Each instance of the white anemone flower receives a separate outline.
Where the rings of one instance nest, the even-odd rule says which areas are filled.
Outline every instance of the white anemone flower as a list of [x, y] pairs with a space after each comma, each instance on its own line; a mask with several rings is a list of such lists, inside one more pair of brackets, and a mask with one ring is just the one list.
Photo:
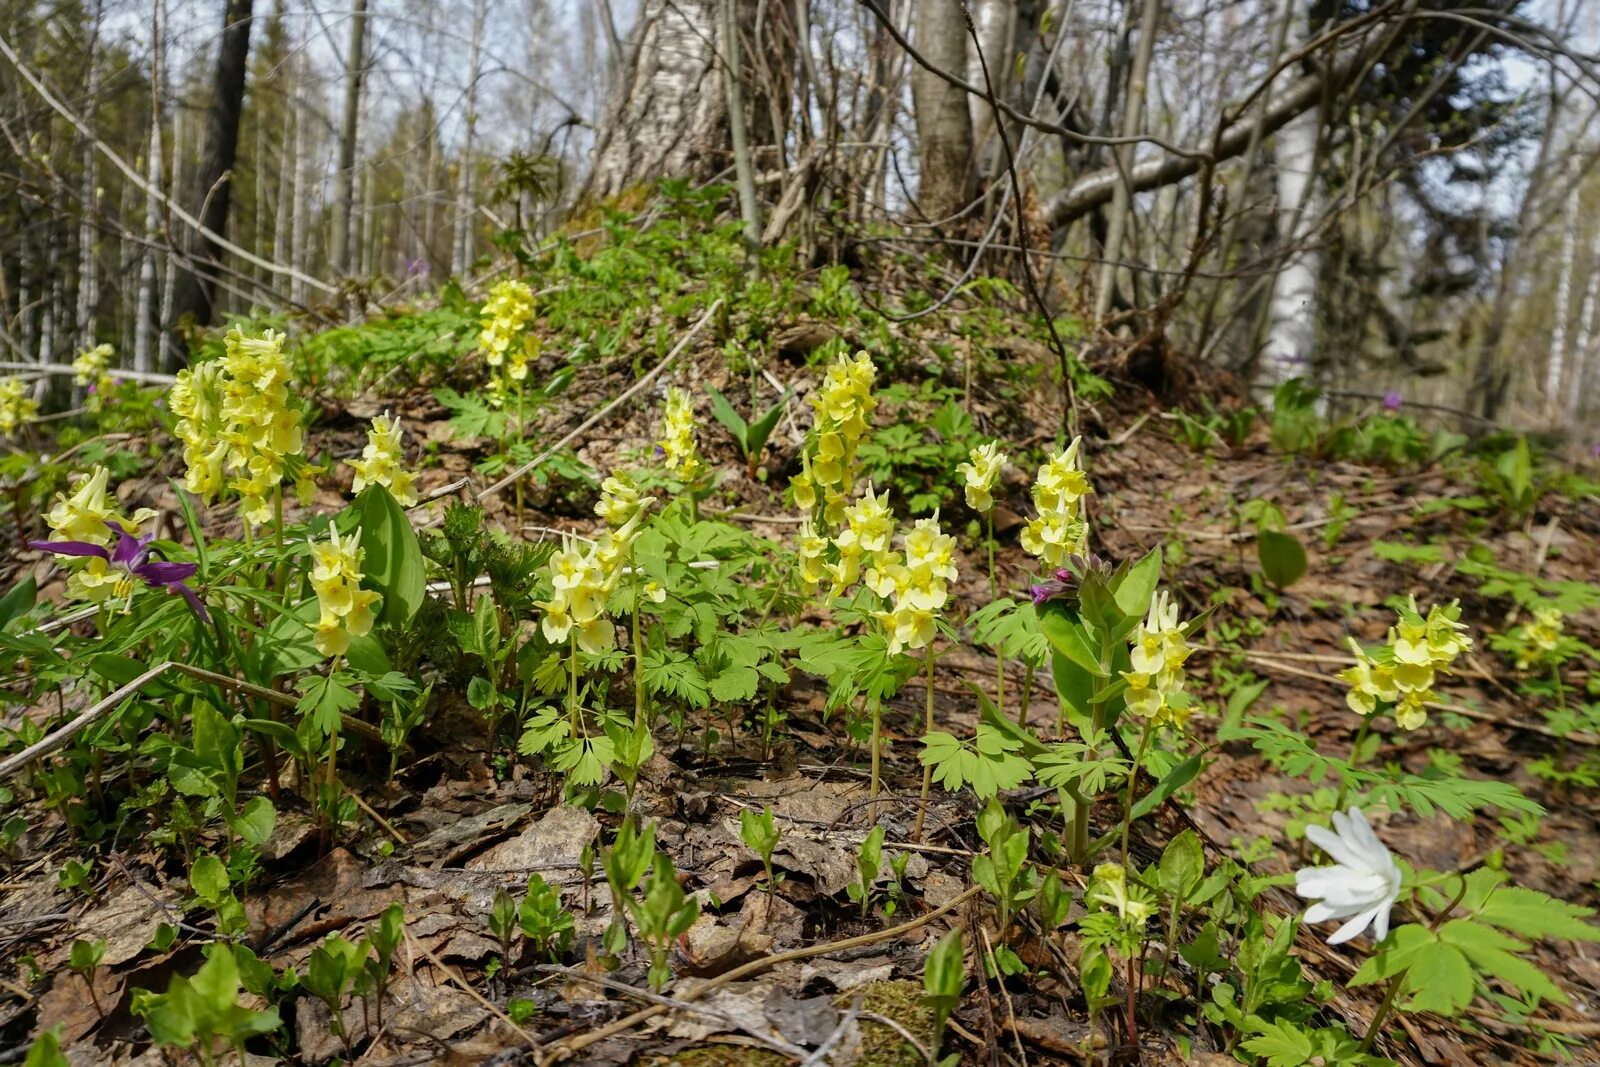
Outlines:
[[1346, 812], [1332, 814], [1335, 833], [1319, 826], [1307, 826], [1306, 837], [1335, 861], [1335, 866], [1303, 868], [1296, 873], [1296, 892], [1300, 897], [1317, 901], [1308, 908], [1305, 917], [1306, 923], [1319, 923], [1332, 919], [1347, 919], [1327, 941], [1332, 946], [1353, 939], [1371, 924], [1375, 940], [1382, 941], [1389, 932], [1389, 913], [1399, 894], [1403, 876], [1390, 851], [1372, 830], [1361, 810], [1353, 807]]

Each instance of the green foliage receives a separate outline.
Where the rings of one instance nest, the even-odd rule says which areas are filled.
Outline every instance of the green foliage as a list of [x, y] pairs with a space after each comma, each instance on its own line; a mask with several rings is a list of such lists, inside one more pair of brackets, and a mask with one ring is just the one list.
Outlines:
[[224, 1043], [242, 1054], [247, 1039], [272, 1032], [282, 1025], [276, 1007], [255, 1011], [240, 1005], [241, 971], [231, 946], [216, 942], [205, 947], [206, 961], [192, 978], [174, 974], [165, 993], [157, 994], [141, 989], [134, 989], [130, 1011], [143, 1018], [153, 1040], [162, 1047], [195, 1051], [204, 1063], [214, 1062], [216, 1044]]
[[724, 395], [714, 388], [708, 387], [713, 415], [728, 431], [747, 464], [747, 474], [753, 479], [769, 438], [790, 398], [787, 392], [764, 413], [748, 422], [737, 411]]
[[675, 939], [689, 929], [699, 916], [699, 901], [685, 895], [669, 858], [656, 852], [651, 868], [651, 874], [641, 897], [628, 896], [626, 900], [640, 937], [649, 948], [652, 957], [647, 979], [653, 990], [660, 991], [672, 977], [667, 962]]
[[964, 948], [961, 932], [958, 927], [947, 932], [929, 953], [924, 964], [923, 981], [926, 1002], [933, 1013], [935, 1039], [932, 1046], [936, 1052], [941, 1043], [946, 1023], [960, 1002], [965, 981]]
[[535, 954], [557, 960], [569, 950], [575, 934], [575, 921], [571, 913], [562, 906], [558, 889], [546, 883], [541, 875], [534, 873], [529, 878], [524, 898], [518, 906], [517, 916], [519, 926], [531, 949]]
[[1013, 917], [1040, 891], [1037, 873], [1029, 861], [1029, 832], [1008, 815], [997, 799], [991, 798], [975, 820], [979, 835], [988, 850], [974, 857], [972, 864], [972, 878], [987, 890], [995, 901], [997, 927], [1003, 935], [1008, 929]]
[[747, 808], [740, 812], [740, 825], [741, 839], [760, 859], [765, 870], [767, 891], [772, 892], [776, 887], [772, 858], [780, 836], [776, 826], [774, 816], [770, 808], [764, 808], [760, 813]]
[[1454, 916], [1434, 925], [1407, 924], [1397, 927], [1350, 981], [1353, 986], [1400, 978], [1401, 1010], [1454, 1016], [1463, 1012], [1492, 979], [1522, 997], [1565, 1004], [1569, 999], [1539, 967], [1523, 956], [1531, 947], [1527, 939], [1600, 940], [1600, 928], [1586, 921], [1593, 912], [1528, 888], [1508, 886], [1504, 872], [1483, 868], [1464, 875], [1447, 875], [1418, 892], [1422, 901], [1442, 916]]

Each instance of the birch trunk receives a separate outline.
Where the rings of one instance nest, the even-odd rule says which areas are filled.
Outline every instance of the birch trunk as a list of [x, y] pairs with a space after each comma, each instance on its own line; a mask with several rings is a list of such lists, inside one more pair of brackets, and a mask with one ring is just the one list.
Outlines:
[[348, 49], [342, 119], [340, 130], [337, 187], [335, 197], [332, 244], [332, 259], [335, 270], [344, 275], [350, 274], [354, 260], [352, 252], [355, 165], [359, 131], [359, 118], [362, 83], [365, 66], [365, 41], [367, 0], [354, 0]]
[[468, 82], [466, 89], [463, 145], [459, 163], [456, 214], [450, 268], [452, 275], [459, 276], [467, 270], [473, 258], [476, 208], [473, 179], [473, 162], [478, 83], [480, 76], [482, 40], [487, 12], [486, 0], [475, 0], [469, 49]]
[[[1018, 18], [1018, 0], [971, 0], [969, 8], [977, 41], [967, 38], [966, 81], [975, 86], [983, 87], [985, 65], [996, 96], [1001, 101], [1010, 101], [1012, 76], [1015, 69], [1014, 44]], [[996, 134], [994, 110], [986, 99], [974, 95], [967, 98], [969, 108], [977, 173], [982, 180], [992, 177], [1003, 165], [1003, 155]]]
[[[967, 204], [974, 183], [972, 118], [965, 92], [919, 66], [912, 72], [911, 85], [921, 167], [917, 201], [921, 214], [930, 222], [948, 221]], [[946, 71], [962, 71], [966, 68], [968, 35], [963, 0], [920, 0], [916, 9], [916, 41], [919, 50], [931, 65]]]
[[[1135, 158], [1135, 145], [1123, 143], [1115, 148], [1114, 155], [1121, 178], [1114, 189], [1096, 299], [1096, 320], [1104, 319], [1110, 310], [1115, 289], [1123, 241], [1132, 213], [1131, 176]], [[1143, 130], [1145, 103], [1157, 21], [1160, 13], [1160, 0], [1144, 0], [1139, 31], [1139, 40], [1130, 75], [1120, 135], [1124, 138], [1137, 137]]]
[[160, 235], [162, 206], [158, 194], [162, 184], [162, 162], [161, 109], [163, 68], [164, 0], [155, 0], [152, 4], [153, 38], [151, 66], [151, 109], [146, 176], [148, 187], [145, 204], [144, 232], [145, 243], [140, 256], [139, 281], [135, 313], [133, 366], [136, 371], [146, 373], [153, 370], [152, 331], [156, 323], [157, 243]]
[[1561, 391], [1566, 366], [1568, 323], [1571, 310], [1571, 300], [1578, 236], [1581, 182], [1576, 166], [1577, 156], [1572, 156], [1566, 170], [1570, 187], [1564, 201], [1561, 224], [1560, 256], [1551, 337], [1544, 383], [1545, 410], [1552, 417], [1562, 410]]
[[[310, 206], [308, 202], [310, 185], [308, 168], [309, 152], [307, 142], [307, 123], [302, 115], [296, 115], [292, 168], [292, 190], [293, 214], [290, 238], [290, 263], [299, 271], [305, 272], [308, 266], [307, 246]], [[294, 304], [304, 307], [306, 303], [306, 285], [298, 275], [292, 280], [291, 297]], [[296, 86], [302, 85], [304, 81], [296, 77]], [[306, 101], [300, 101], [300, 109], [307, 106]]]
[[[1276, 136], [1275, 147], [1279, 241], [1288, 254], [1274, 281], [1268, 314], [1268, 327], [1256, 375], [1258, 382], [1271, 386], [1309, 375], [1316, 337], [1317, 253], [1298, 247], [1307, 231], [1306, 221], [1316, 218], [1319, 210], [1314, 178], [1320, 128], [1320, 109], [1306, 109], [1284, 125]], [[1296, 17], [1295, 38], [1303, 42], [1309, 35], [1309, 25], [1303, 11]]]
[[[96, 261], [96, 223], [100, 214], [100, 199], [98, 187], [98, 154], [91, 137], [85, 136], [81, 143], [82, 163], [81, 192], [83, 214], [79, 225], [78, 247], [77, 340], [80, 348], [87, 349], [95, 344], [95, 314], [99, 301]], [[98, 46], [103, 3], [96, 1], [87, 46], [87, 97], [84, 117], [89, 129], [93, 131], [97, 119], [100, 84]]]
[[1571, 364], [1568, 374], [1569, 384], [1563, 395], [1562, 411], [1564, 424], [1568, 427], [1576, 427], [1583, 412], [1586, 398], [1594, 383], [1596, 314], [1600, 312], [1600, 268], [1600, 225], [1594, 225], [1587, 260], [1587, 276], [1578, 319], [1578, 331], [1574, 339]]

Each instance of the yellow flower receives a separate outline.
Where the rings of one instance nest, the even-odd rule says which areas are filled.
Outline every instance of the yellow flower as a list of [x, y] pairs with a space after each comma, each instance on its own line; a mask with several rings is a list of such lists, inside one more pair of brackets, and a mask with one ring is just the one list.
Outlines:
[[[268, 499], [283, 481], [286, 457], [300, 454], [304, 441], [299, 412], [290, 407], [290, 366], [282, 351], [284, 335], [269, 329], [259, 338], [248, 337], [236, 326], [225, 336], [225, 355], [215, 364], [203, 364], [176, 382], [171, 397], [172, 409], [182, 417], [177, 433], [184, 444], [190, 471], [186, 481], [192, 491], [211, 491], [217, 481], [213, 460], [216, 438], [226, 443], [224, 468], [234, 476], [230, 487], [241, 496], [241, 514], [251, 525], [270, 521], [273, 511]], [[220, 407], [213, 416], [212, 399], [220, 392]]]
[[138, 537], [142, 523], [156, 516], [156, 511], [147, 508], [138, 510], [129, 518], [121, 517], [107, 496], [109, 472], [105, 467], [96, 465], [88, 476], [81, 477], [70, 496], [59, 492], [45, 519], [56, 541], [79, 541], [105, 547], [111, 544], [118, 529]]
[[101, 394], [113, 386], [114, 382], [108, 371], [114, 351], [113, 346], [105, 342], [86, 350], [79, 354], [72, 363], [75, 384], [79, 386], [93, 386], [96, 394], [90, 398], [90, 409], [97, 409]]
[[664, 455], [667, 469], [685, 481], [693, 479], [703, 469], [697, 448], [693, 402], [689, 393], [681, 388], [674, 387], [667, 390], [661, 439], [658, 443]]
[[1147, 618], [1130, 637], [1130, 670], [1121, 674], [1127, 685], [1125, 701], [1129, 710], [1142, 717], [1155, 720], [1156, 725], [1183, 729], [1192, 712], [1193, 700], [1185, 690], [1186, 680], [1184, 665], [1191, 652], [1180, 621], [1178, 606], [1165, 590], [1158, 590], [1152, 598]]
[[1154, 906], [1136, 891], [1130, 892], [1125, 871], [1121, 865], [1113, 863], [1097, 864], [1093, 874], [1092, 883], [1093, 892], [1088, 896], [1091, 902], [1107, 905], [1116, 911], [1121, 919], [1141, 926], [1154, 914]]
[[[927, 647], [937, 634], [937, 613], [948, 600], [948, 584], [958, 578], [953, 559], [955, 539], [942, 533], [936, 517], [920, 520], [902, 538], [903, 556], [882, 549], [867, 577], [867, 584], [875, 593], [891, 602], [890, 609], [875, 613], [884, 627], [890, 656], [905, 650]], [[852, 531], [841, 531], [841, 537]]]
[[796, 549], [799, 560], [799, 576], [805, 590], [808, 594], [816, 591], [825, 575], [824, 555], [828, 545], [827, 539], [817, 533], [811, 519], [807, 518], [802, 523], [799, 530]]
[[1021, 534], [1021, 542], [1025, 550], [1041, 559], [1053, 569], [1062, 566], [1070, 555], [1087, 555], [1087, 524], [1083, 517], [1082, 499], [1093, 492], [1079, 461], [1081, 438], [1075, 438], [1065, 450], [1040, 467], [1031, 493], [1040, 515], [1029, 522]]
[[[545, 638], [556, 645], [573, 639], [583, 651], [593, 654], [603, 651], [615, 643], [615, 629], [605, 614], [606, 601], [620, 571], [620, 567], [609, 570], [602, 559], [603, 547], [600, 543], [581, 551], [569, 537], [550, 562], [553, 593], [550, 600], [537, 602], [544, 614], [540, 625]], [[606, 538], [620, 535], [630, 540], [638, 521], [637, 514], [630, 524]]]
[[1551, 660], [1557, 650], [1564, 632], [1564, 613], [1554, 605], [1538, 606], [1533, 609], [1533, 621], [1517, 628], [1523, 645], [1517, 657], [1518, 670], [1528, 670], [1531, 666]]
[[1390, 704], [1397, 727], [1413, 731], [1426, 723], [1426, 707], [1435, 700], [1434, 687], [1440, 674], [1450, 674], [1455, 657], [1472, 648], [1472, 640], [1465, 635], [1466, 627], [1459, 622], [1459, 604], [1435, 605], [1424, 617], [1413, 600], [1399, 611], [1397, 622], [1389, 631], [1386, 647], [1371, 655], [1353, 640], [1349, 642], [1356, 662], [1337, 676], [1351, 687], [1346, 700], [1353, 711], [1365, 717], [1376, 714], [1383, 704]]
[[998, 480], [1007, 458], [999, 449], [999, 442], [991, 442], [985, 445], [971, 449], [969, 453], [969, 462], [958, 465], [958, 470], [965, 478], [965, 498], [969, 507], [981, 513], [989, 512], [993, 506], [992, 491]]
[[22, 425], [37, 415], [38, 403], [32, 397], [26, 382], [16, 377], [0, 378], [0, 436], [13, 436]]
[[643, 597], [652, 603], [661, 604], [665, 602], [667, 598], [666, 590], [657, 582], [652, 580], [646, 582], [641, 591]]
[[894, 533], [894, 519], [888, 503], [888, 492], [880, 498], [875, 493], [874, 487], [869, 483], [862, 498], [855, 504], [846, 508], [844, 512], [847, 528], [841, 531], [836, 539], [841, 551], [852, 550], [862, 553], [880, 553], [888, 550]]
[[531, 322], [534, 314], [534, 296], [527, 284], [509, 278], [494, 286], [482, 310], [482, 327], [478, 343], [490, 367], [500, 368], [515, 345], [521, 351], [520, 335]]
[[319, 620], [314, 629], [314, 644], [324, 656], [342, 655], [348, 650], [350, 636], [359, 637], [369, 633], [375, 621], [373, 606], [379, 598], [379, 593], [361, 588], [363, 551], [360, 544], [361, 532], [359, 528], [347, 538], [342, 539], [336, 527], [330, 527], [327, 542], [309, 541], [312, 560], [310, 581], [318, 600]]
[[601, 487], [601, 493], [594, 512], [613, 529], [619, 529], [654, 503], [654, 498], [643, 495], [626, 472], [616, 472], [604, 480]]
[[409, 507], [418, 502], [414, 484], [414, 476], [403, 468], [404, 458], [402, 439], [403, 431], [399, 420], [387, 414], [373, 418], [361, 459], [348, 461], [355, 473], [352, 489], [359, 494], [367, 485], [377, 484], [386, 487], [397, 502], [404, 507]]
[[826, 505], [822, 519], [829, 528], [843, 521], [844, 509], [851, 496], [857, 468], [856, 455], [860, 441], [868, 429], [877, 402], [872, 393], [877, 369], [864, 351], [850, 357], [841, 354], [826, 371], [822, 382], [808, 400], [814, 409], [814, 424], [810, 447], [802, 455], [803, 475], [791, 483], [797, 505], [808, 512], [817, 506], [817, 488], [822, 488]]

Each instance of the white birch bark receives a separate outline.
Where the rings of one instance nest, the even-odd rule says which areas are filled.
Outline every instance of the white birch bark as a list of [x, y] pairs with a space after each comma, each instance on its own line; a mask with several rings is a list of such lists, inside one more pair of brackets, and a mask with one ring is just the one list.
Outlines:
[[133, 366], [136, 371], [146, 374], [154, 369], [152, 346], [158, 267], [157, 243], [161, 228], [161, 205], [159, 193], [162, 183], [161, 93], [163, 73], [164, 0], [152, 0], [153, 34], [151, 84], [151, 112], [146, 165], [147, 192], [145, 204], [144, 231], [145, 243], [140, 256], [139, 279], [135, 311]]
[[[95, 344], [95, 312], [99, 302], [96, 256], [96, 221], [100, 214], [100, 197], [98, 187], [98, 154], [91, 137], [84, 137], [81, 147], [82, 169], [80, 192], [83, 212], [78, 230], [78, 259], [79, 269], [76, 324], [77, 344], [86, 350]], [[97, 117], [101, 81], [98, 48], [103, 3], [96, 2], [87, 45], [87, 73], [85, 117], [89, 129], [93, 130]]]
[[[1566, 365], [1568, 329], [1578, 236], [1581, 183], [1575, 167], [1569, 163], [1567, 176], [1569, 188], [1563, 207], [1559, 265], [1549, 352], [1547, 357], [1544, 391], [1546, 412], [1553, 416], [1563, 409], [1561, 394]], [[1575, 155], [1569, 158], [1575, 164]]]
[[487, 12], [487, 0], [475, 0], [469, 48], [468, 79], [465, 97], [465, 117], [462, 149], [459, 166], [455, 225], [451, 258], [451, 273], [458, 276], [464, 273], [472, 260], [473, 252], [474, 216], [476, 209], [473, 179], [473, 162], [478, 84], [480, 76], [482, 40]]
[[[1316, 251], [1299, 248], [1310, 223], [1320, 211], [1314, 178], [1320, 123], [1319, 109], [1311, 108], [1291, 119], [1276, 135], [1275, 144], [1279, 239], [1288, 254], [1273, 284], [1266, 337], [1258, 364], [1257, 380], [1272, 387], [1297, 377], [1310, 377], [1316, 337], [1317, 280], [1320, 263]], [[1309, 31], [1304, 9], [1296, 17], [1295, 40], [1304, 42]]]
[[1587, 261], [1587, 277], [1578, 318], [1578, 329], [1574, 339], [1571, 364], [1568, 374], [1569, 384], [1563, 395], [1562, 411], [1564, 425], [1576, 428], [1586, 405], [1586, 401], [1596, 382], [1596, 361], [1595, 352], [1596, 316], [1600, 311], [1600, 267], [1600, 225], [1594, 225]]
[[[1012, 75], [1015, 69], [1014, 43], [1018, 16], [1018, 0], [970, 0], [968, 7], [977, 39], [976, 43], [968, 36], [967, 47], [966, 80], [974, 86], [983, 87], [985, 65], [997, 99], [1009, 100]], [[978, 173], [986, 178], [995, 174], [1004, 161], [996, 133], [993, 109], [987, 99], [971, 94], [968, 99]]]

